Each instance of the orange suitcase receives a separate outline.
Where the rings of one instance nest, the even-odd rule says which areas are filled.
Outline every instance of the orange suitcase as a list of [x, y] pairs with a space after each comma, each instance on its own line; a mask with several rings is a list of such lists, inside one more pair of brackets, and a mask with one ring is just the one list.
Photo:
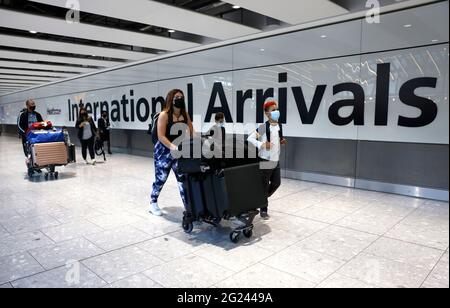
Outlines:
[[66, 144], [63, 142], [55, 142], [53, 143], [46, 143], [36, 144], [32, 145], [32, 158], [35, 166], [41, 167], [45, 166], [54, 165], [68, 165], [68, 156]]

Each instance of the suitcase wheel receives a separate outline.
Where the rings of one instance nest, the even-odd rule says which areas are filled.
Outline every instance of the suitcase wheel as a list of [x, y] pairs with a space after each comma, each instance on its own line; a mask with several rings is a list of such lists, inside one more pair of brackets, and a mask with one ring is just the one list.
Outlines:
[[243, 234], [246, 238], [251, 238], [253, 235], [253, 230], [251, 229], [247, 229], [249, 230], [245, 230], [244, 229]]
[[192, 221], [191, 223], [185, 222], [183, 222], [182, 226], [185, 233], [189, 234], [192, 233], [193, 229], [193, 226], [194, 228]]
[[230, 234], [230, 239], [232, 243], [237, 244], [239, 242], [241, 233], [236, 231]]

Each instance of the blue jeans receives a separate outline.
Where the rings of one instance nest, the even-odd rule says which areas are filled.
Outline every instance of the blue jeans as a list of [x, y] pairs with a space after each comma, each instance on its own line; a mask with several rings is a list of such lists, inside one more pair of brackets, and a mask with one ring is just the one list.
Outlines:
[[151, 203], [157, 203], [158, 199], [163, 187], [167, 180], [171, 169], [174, 172], [177, 179], [179, 191], [184, 205], [186, 208], [186, 201], [184, 185], [184, 175], [178, 171], [178, 160], [174, 159], [171, 154], [169, 149], [160, 142], [157, 142], [154, 149], [155, 178], [155, 182], [153, 184], [153, 189], [151, 195]]

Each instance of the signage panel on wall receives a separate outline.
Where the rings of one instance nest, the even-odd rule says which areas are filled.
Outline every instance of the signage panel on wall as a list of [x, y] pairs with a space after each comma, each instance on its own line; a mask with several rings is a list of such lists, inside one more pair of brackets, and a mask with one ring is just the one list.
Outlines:
[[[74, 126], [81, 102], [85, 105], [94, 118], [98, 118], [102, 110], [108, 111], [116, 129], [147, 129], [150, 115], [161, 110], [166, 93], [173, 88], [180, 88], [185, 92], [190, 112], [197, 121], [196, 129], [202, 129], [203, 125], [214, 120], [214, 114], [219, 111], [225, 112], [227, 123], [249, 124], [254, 127], [264, 121], [263, 102], [269, 99], [279, 100], [286, 136], [298, 137], [325, 138], [449, 144], [448, 73], [448, 44], [384, 53], [273, 66], [219, 73], [127, 86], [57, 97], [37, 99], [38, 110], [49, 120], [60, 126]], [[4, 105], [4, 123], [15, 124], [18, 112], [23, 108], [23, 103]]]

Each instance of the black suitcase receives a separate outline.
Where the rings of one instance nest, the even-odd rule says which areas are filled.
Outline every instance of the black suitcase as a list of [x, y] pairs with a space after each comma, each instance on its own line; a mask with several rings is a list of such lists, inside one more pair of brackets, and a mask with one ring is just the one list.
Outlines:
[[184, 187], [186, 192], [187, 210], [189, 212], [193, 219], [197, 220], [198, 218], [203, 217], [206, 213], [206, 207], [204, 193], [204, 187], [203, 183], [206, 175], [201, 174], [199, 175], [185, 175]]
[[262, 175], [259, 164], [251, 164], [237, 167], [223, 169], [219, 174], [214, 175], [213, 189], [215, 197], [217, 210], [222, 217], [231, 217], [238, 216], [251, 211], [261, 208], [266, 207], [268, 202], [263, 186]]
[[73, 144], [69, 144], [68, 147], [68, 162], [71, 163], [76, 163], [76, 152], [75, 145]]

